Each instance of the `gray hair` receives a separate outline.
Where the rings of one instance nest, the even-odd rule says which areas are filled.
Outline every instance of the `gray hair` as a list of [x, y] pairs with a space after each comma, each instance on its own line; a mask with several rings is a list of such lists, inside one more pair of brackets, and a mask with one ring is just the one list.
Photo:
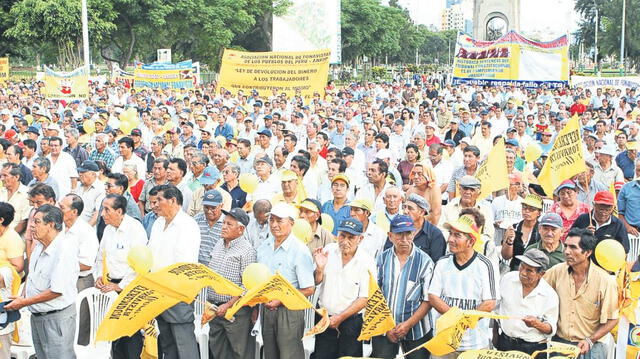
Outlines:
[[196, 162], [196, 158], [197, 158], [197, 162], [204, 164], [206, 166], [209, 164], [210, 160], [208, 156], [206, 155], [201, 151], [196, 151], [192, 156], [191, 158], [193, 162]]
[[240, 175], [241, 169], [240, 171], [240, 167], [236, 164], [234, 163], [230, 163], [226, 165], [226, 169], [227, 168], [233, 172], [237, 175]]
[[109, 139], [107, 134], [105, 133], [100, 133], [96, 135], [96, 138], [100, 138], [103, 142], [108, 143], [108, 141]]
[[154, 141], [158, 142], [159, 145], [163, 147], [165, 144], [164, 138], [161, 136], [154, 136], [152, 139], [152, 141]]
[[51, 168], [51, 163], [49, 159], [45, 157], [39, 157], [34, 160], [34, 166], [37, 166], [44, 169], [46, 173], [49, 173]]
[[75, 139], [78, 139], [79, 137], [79, 133], [78, 129], [74, 128], [69, 128], [64, 131]]

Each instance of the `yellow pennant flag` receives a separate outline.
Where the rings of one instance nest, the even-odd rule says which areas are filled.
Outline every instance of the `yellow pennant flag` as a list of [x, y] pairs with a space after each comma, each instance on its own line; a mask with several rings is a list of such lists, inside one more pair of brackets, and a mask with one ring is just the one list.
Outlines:
[[615, 185], [614, 182], [612, 182], [609, 187], [609, 192], [612, 193], [614, 200], [614, 207], [612, 215], [615, 217], [619, 217], [618, 216], [617, 197], [615, 189]]
[[453, 307], [440, 317], [436, 322], [436, 335], [422, 346], [430, 351], [432, 355], [441, 356], [451, 353], [457, 350], [460, 345], [463, 336], [467, 329], [475, 327], [480, 318], [506, 319], [510, 318], [506, 316], [501, 316], [493, 313], [473, 310], [464, 311], [457, 307]]
[[266, 303], [272, 300], [280, 300], [285, 307], [291, 310], [301, 310], [314, 307], [303, 294], [289, 283], [286, 279], [276, 272], [271, 278], [262, 284], [255, 287], [245, 293], [239, 300], [235, 302], [233, 306], [227, 310], [225, 317], [228, 321], [232, 318], [236, 312], [246, 305], [251, 306], [262, 303]]
[[103, 251], [102, 254], [102, 280], [103, 284], [109, 283], [110, 282], [108, 268], [107, 264], [106, 251]]
[[548, 196], [551, 196], [554, 190], [564, 181], [586, 170], [582, 143], [580, 133], [580, 126], [578, 116], [574, 115], [568, 122], [566, 126], [558, 133], [548, 157], [541, 171], [538, 176], [538, 181]]
[[191, 303], [204, 287], [210, 286], [218, 293], [226, 295], [239, 296], [243, 292], [241, 288], [202, 264], [188, 263], [179, 263], [165, 267], [157, 272], [139, 276], [128, 285], [120, 294], [109, 310], [99, 327], [96, 336], [96, 341], [112, 341], [124, 336], [130, 336], [164, 311], [180, 302]]
[[155, 321], [151, 321], [145, 325], [144, 330], [144, 340], [143, 349], [140, 358], [143, 359], [158, 359], [158, 346], [157, 342], [159, 334], [155, 326]]
[[369, 272], [370, 278], [368, 292], [368, 298], [365, 310], [365, 315], [363, 321], [363, 325], [358, 340], [368, 340], [377, 335], [381, 335], [394, 328], [396, 325], [384, 296], [376, 280], [371, 272]]
[[508, 173], [506, 159], [506, 149], [504, 139], [500, 138], [494, 147], [490, 151], [486, 160], [481, 164], [476, 173], [475, 176], [481, 183], [481, 192], [478, 198], [480, 200], [490, 196], [493, 192], [504, 189], [509, 187]]
[[309, 330], [303, 335], [302, 340], [315, 336], [317, 334], [323, 333], [329, 327], [330, 323], [328, 312], [326, 308], [322, 308], [317, 311], [321, 316], [321, 318], [317, 324]]

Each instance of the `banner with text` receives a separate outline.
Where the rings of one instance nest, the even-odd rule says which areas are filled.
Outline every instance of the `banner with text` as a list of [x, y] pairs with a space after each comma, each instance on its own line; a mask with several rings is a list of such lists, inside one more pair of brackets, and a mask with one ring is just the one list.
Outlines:
[[311, 97], [314, 92], [322, 93], [328, 77], [330, 50], [325, 50], [301, 52], [242, 52], [227, 49], [224, 53], [220, 73], [219, 86], [233, 92], [241, 90], [246, 92], [254, 90], [271, 93], [272, 90], [292, 96], [299, 94], [306, 98]]
[[531, 88], [537, 88], [543, 86], [550, 88], [557, 88], [567, 85], [569, 80], [568, 42], [567, 35], [549, 42], [537, 42], [530, 40], [515, 32], [511, 31], [495, 41], [482, 41], [476, 40], [465, 34], [459, 33], [456, 45], [454, 63], [453, 84], [468, 84], [502, 86], [507, 85]]
[[574, 76], [571, 76], [571, 84], [574, 88], [579, 86], [586, 89], [605, 88], [614, 88], [623, 90], [627, 88], [640, 88], [640, 76], [609, 77]]
[[134, 83], [134, 74], [126, 71], [122, 69], [116, 65], [112, 72], [111, 82], [116, 84], [120, 84], [128, 89], [132, 88]]
[[5, 58], [0, 58], [0, 81], [8, 81], [9, 79], [9, 58], [7, 57], [3, 57]]
[[137, 63], [134, 70], [134, 84], [135, 88], [170, 89], [189, 89], [194, 88], [195, 78], [192, 61], [188, 60], [174, 64], [160, 63], [145, 64]]
[[45, 87], [44, 91], [46, 99], [59, 100], [85, 100], [88, 96], [89, 91], [88, 84], [88, 75], [85, 67], [81, 67], [71, 72], [56, 72], [45, 66], [45, 74], [44, 79]]
[[341, 4], [340, 0], [293, 0], [285, 15], [273, 15], [273, 35], [272, 50], [277, 51], [305, 51], [327, 49], [331, 50], [330, 63], [335, 64], [341, 64]]

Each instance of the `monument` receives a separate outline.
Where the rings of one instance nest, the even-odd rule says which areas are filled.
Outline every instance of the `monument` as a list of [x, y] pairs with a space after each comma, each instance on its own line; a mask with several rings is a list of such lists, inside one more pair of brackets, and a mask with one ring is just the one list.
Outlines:
[[478, 40], [493, 41], [512, 30], [519, 31], [520, 25], [520, 0], [475, 0], [473, 12], [473, 37]]

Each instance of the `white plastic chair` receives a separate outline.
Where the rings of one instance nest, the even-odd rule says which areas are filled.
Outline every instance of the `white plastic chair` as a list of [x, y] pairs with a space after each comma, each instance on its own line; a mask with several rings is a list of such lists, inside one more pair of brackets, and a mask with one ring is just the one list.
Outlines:
[[[12, 341], [11, 346], [11, 356], [17, 359], [27, 359], [34, 355], [35, 355], [35, 349], [32, 342], [30, 321], [31, 313], [26, 306], [20, 310], [21, 318], [17, 323], [20, 340], [18, 343]], [[24, 287], [24, 283], [21, 285], [18, 293], [22, 293]]]
[[194, 303], [194, 311], [195, 315], [194, 326], [195, 327], [194, 332], [199, 346], [200, 358], [209, 358], [209, 324], [207, 323], [203, 326], [201, 323], [202, 316], [205, 310], [205, 302], [207, 298], [207, 286], [201, 290], [201, 291]]
[[[111, 342], [95, 342], [96, 333], [100, 324], [106, 315], [111, 305], [117, 297], [117, 293], [113, 292], [103, 293], [95, 288], [88, 288], [78, 293], [76, 300], [76, 328], [74, 340], [74, 350], [78, 359], [110, 358]], [[79, 331], [79, 325], [80, 311], [81, 303], [85, 298], [88, 304], [90, 317], [90, 337], [89, 344], [85, 346], [77, 344]]]
[[[305, 324], [304, 333], [311, 329], [315, 324], [315, 307], [318, 300], [319, 293], [320, 287], [317, 287], [314, 293], [310, 299], [311, 304], [312, 303], [313, 307], [305, 310]], [[314, 352], [315, 344], [315, 337], [311, 337], [304, 340], [303, 345], [305, 355], [305, 359], [310, 359], [311, 354]]]
[[261, 351], [264, 343], [263, 340], [261, 333], [261, 314], [259, 311], [259, 314], [255, 324], [254, 325], [251, 331], [251, 335], [255, 337], [256, 344], [255, 347], [255, 359], [260, 359], [262, 358]]
[[640, 254], [640, 237], [635, 236], [629, 236], [630, 248], [627, 259], [629, 261], [633, 261], [637, 260], [637, 259]]

